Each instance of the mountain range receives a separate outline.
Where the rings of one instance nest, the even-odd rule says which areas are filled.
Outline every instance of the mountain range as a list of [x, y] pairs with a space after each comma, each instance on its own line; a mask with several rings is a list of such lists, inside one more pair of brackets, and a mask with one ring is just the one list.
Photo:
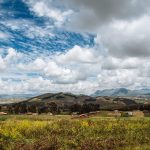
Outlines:
[[[115, 88], [117, 89], [112, 89], [98, 90], [92, 94], [91, 95], [87, 95], [88, 98], [88, 96], [95, 97], [101, 96], [116, 97], [143, 97], [148, 98], [146, 97], [150, 98], [150, 89], [141, 89], [137, 90], [139, 89], [132, 90], [124, 88]], [[35, 97], [35, 95], [31, 94], [16, 94], [10, 95], [4, 94], [6, 95], [0, 95], [0, 103], [8, 103], [16, 101], [21, 101], [26, 100], [31, 98], [31, 99]], [[45, 97], [51, 97], [53, 99], [58, 99], [56, 98], [55, 97], [56, 94], [57, 96], [63, 94], [63, 93], [59, 92], [61, 93], [47, 93], [36, 97], [36, 98], [40, 98], [40, 99], [44, 98], [42, 97], [43, 95], [45, 100]], [[68, 99], [68, 98], [68, 94], [70, 96], [69, 99], [72, 99], [71, 97], [75, 97], [74, 96], [78, 97], [76, 98], [83, 97], [83, 95], [77, 95], [66, 93], [64, 99]], [[37, 95], [39, 95], [38, 93]]]
[[[69, 108], [70, 110], [72, 106], [77, 104], [78, 105], [90, 104], [100, 105], [101, 109], [115, 109], [124, 108], [127, 106], [136, 105], [137, 103], [133, 99], [120, 97], [107, 97], [109, 96], [103, 97], [100, 96], [94, 97], [86, 95], [77, 95], [70, 93], [65, 93], [61, 92], [59, 93], [47, 93], [37, 96], [35, 96], [31, 98], [25, 100], [19, 101], [16, 103], [12, 103], [13, 106], [14, 105], [27, 106], [38, 106], [41, 108], [46, 107], [44, 106], [49, 106], [50, 104], [54, 103], [60, 108], [67, 109]], [[9, 103], [10, 104], [11, 106], [11, 103]]]
[[98, 90], [94, 93], [90, 95], [94, 97], [101, 96], [111, 96], [109, 97], [113, 96], [115, 97], [116, 96], [131, 97], [150, 97], [150, 89], [138, 89], [132, 90], [124, 88], [118, 88], [114, 89], [108, 89], [102, 90]]

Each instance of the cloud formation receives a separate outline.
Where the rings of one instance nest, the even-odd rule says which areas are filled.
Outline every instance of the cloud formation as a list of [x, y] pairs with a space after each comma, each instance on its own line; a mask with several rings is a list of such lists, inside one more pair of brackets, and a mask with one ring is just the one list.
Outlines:
[[128, 0], [124, 1], [116, 0], [92, 0], [94, 1], [86, 0], [63, 0], [66, 7], [73, 8], [75, 5], [78, 9], [72, 16], [68, 25], [72, 31], [72, 29], [81, 32], [91, 32], [96, 33], [100, 38], [96, 41], [102, 42], [109, 52], [109, 54], [115, 57], [145, 57], [150, 56], [149, 41], [150, 29], [148, 28], [150, 17], [150, 2], [145, 0]]
[[145, 16], [143, 17], [138, 19], [130, 22], [115, 22], [110, 25], [104, 27], [100, 32], [101, 35], [101, 39], [104, 44], [108, 48], [109, 54], [114, 56], [115, 57], [150, 57], [150, 46], [149, 42], [150, 36], [150, 28], [149, 30], [148, 25], [150, 22], [150, 16]]
[[[8, 53], [4, 58], [0, 57], [1, 69], [1, 78], [2, 76], [0, 87], [4, 86], [1, 91], [3, 94], [4, 89], [13, 93], [17, 92], [22, 93], [26, 92], [27, 93], [46, 92], [50, 91], [53, 92], [66, 91], [77, 93], [92, 93], [93, 90], [107, 88], [124, 87], [128, 87], [132, 88], [137, 87], [142, 85], [147, 87], [150, 82], [149, 77], [148, 66], [150, 66], [150, 62], [147, 59], [129, 58], [123, 60], [119, 58], [111, 57], [94, 57], [98, 59], [94, 62], [92, 57], [89, 57], [88, 61], [84, 61], [81, 59], [76, 59], [76, 57], [69, 57], [72, 50], [76, 50], [80, 49], [80, 55], [84, 54], [85, 48], [80, 47], [76, 46], [72, 49], [71, 49], [64, 53], [60, 54], [55, 53], [51, 58], [47, 58], [41, 57], [27, 63], [22, 63], [22, 58], [26, 57], [25, 54], [18, 52], [13, 49], [7, 49]], [[92, 53], [95, 49], [86, 48], [87, 54]], [[11, 76], [6, 75], [10, 73]]]
[[0, 16], [6, 16], [0, 19], [0, 26], [1, 24], [0, 35], [0, 94], [5, 94], [8, 90], [11, 94], [16, 93], [33, 93], [56, 92], [68, 92], [89, 94], [98, 89], [125, 87], [130, 88], [141, 88], [150, 87], [150, 46], [149, 42], [150, 36], [150, 30], [148, 26], [150, 23], [150, 2], [146, 0], [128, 0], [124, 1], [116, 0], [62, 0], [61, 2], [57, 0], [35, 0], [22, 0], [20, 4], [23, 10], [23, 14], [15, 4], [10, 3], [7, 11], [1, 4], [5, 1], [0, 1]]
[[108, 24], [114, 21], [119, 20], [125, 20], [129, 21], [134, 20], [147, 14], [149, 15], [150, 11], [150, 2], [146, 0], [128, 0], [124, 1], [116, 0], [92, 0], [94, 1], [88, 0], [63, 0], [64, 3], [66, 7], [74, 9], [78, 8], [77, 9], [76, 13], [72, 16], [71, 21], [71, 23], [74, 27], [79, 28], [88, 32], [91, 31], [91, 32], [95, 31], [99, 30], [100, 27], [106, 24]]

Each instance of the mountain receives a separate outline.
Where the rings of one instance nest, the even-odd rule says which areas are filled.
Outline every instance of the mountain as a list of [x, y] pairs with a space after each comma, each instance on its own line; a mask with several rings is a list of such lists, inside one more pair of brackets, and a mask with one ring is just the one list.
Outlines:
[[140, 89], [136, 90], [135, 88], [135, 90], [131, 90], [124, 88], [116, 88], [118, 89], [113, 89], [97, 90], [96, 92], [91, 95], [91, 96], [95, 97], [100, 96], [115, 96], [113, 97], [117, 96], [130, 97], [130, 96], [133, 97], [135, 96], [140, 97], [150, 97], [150, 89]]
[[[82, 106], [85, 104], [90, 104], [90, 105], [94, 104], [101, 107], [101, 109], [107, 109], [112, 110], [124, 108], [127, 106], [130, 106], [138, 104], [133, 100], [129, 98], [117, 97], [109, 97], [103, 96], [105, 97], [100, 96], [96, 97], [92, 97], [87, 95], [77, 95], [70, 93], [65, 93], [61, 92], [59, 93], [48, 93], [37, 96], [27, 99], [26, 100], [11, 104], [11, 105], [15, 106], [23, 106], [34, 107], [32, 106], [38, 107], [41, 109], [42, 109], [51, 105], [55, 103], [59, 108], [64, 110], [67, 109], [71, 109], [74, 104], [78, 104], [78, 105]], [[121, 90], [114, 90], [112, 91], [116, 94], [120, 93], [122, 94], [126, 94], [128, 91], [124, 89], [119, 89]], [[110, 90], [109, 92], [111, 92]], [[106, 94], [106, 91], [105, 92]]]
[[48, 103], [55, 102], [56, 104], [61, 106], [62, 105], [71, 105], [76, 103], [81, 104], [83, 104], [85, 100], [92, 99], [93, 99], [92, 97], [85, 95], [77, 95], [70, 93], [65, 93], [62, 92], [58, 93], [48, 93], [44, 94], [34, 97], [28, 99], [22, 102], [19, 103], [33, 104], [40, 103], [46, 103], [44, 104]]
[[[38, 103], [39, 104], [48, 104], [52, 102], [55, 102], [58, 106], [62, 106], [66, 105], [70, 106], [74, 104], [79, 104], [81, 105], [86, 103], [98, 104], [102, 106], [112, 106], [116, 105], [119, 106], [123, 106], [135, 104], [137, 103], [134, 100], [126, 98], [121, 98], [103, 97], [93, 97], [85, 95], [77, 95], [70, 93], [65, 93], [61, 92], [59, 93], [48, 93], [44, 94], [34, 97], [28, 99], [24, 101], [20, 102], [20, 104], [24, 104], [33, 105]], [[120, 92], [125, 93], [127, 92], [123, 89], [122, 88]]]
[[[103, 96], [105, 97], [100, 96], [96, 97], [92, 97], [87, 95], [77, 95], [70, 93], [66, 93], [60, 92], [62, 93], [48, 93], [37, 96], [24, 100], [16, 102], [8, 103], [2, 103], [0, 104], [1, 108], [1, 110], [4, 110], [10, 113], [14, 112], [18, 114], [19, 113], [24, 113], [31, 112], [36, 113], [34, 112], [42, 113], [46, 113], [51, 112], [56, 113], [60, 113], [69, 112], [67, 113], [76, 112], [83, 113], [92, 111], [96, 111], [100, 109], [103, 110], [120, 110], [135, 109], [139, 107], [138, 103], [133, 99], [132, 98], [120, 97], [113, 97]], [[128, 91], [125, 89], [122, 89], [118, 90], [113, 90], [114, 94], [127, 94]]]
[[119, 96], [117, 95], [122, 96], [123, 96], [127, 94], [128, 92], [129, 94], [129, 90], [124, 88], [119, 88], [117, 89], [112, 89], [98, 90], [94, 93], [90, 96], [92, 96], [96, 97], [97, 96]]

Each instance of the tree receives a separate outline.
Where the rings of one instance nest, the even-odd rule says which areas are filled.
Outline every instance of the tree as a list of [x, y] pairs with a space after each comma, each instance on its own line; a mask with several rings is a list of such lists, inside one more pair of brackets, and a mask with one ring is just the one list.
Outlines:
[[80, 112], [81, 110], [81, 105], [79, 104], [73, 104], [71, 107], [71, 112]]
[[48, 106], [48, 108], [49, 112], [54, 113], [58, 112], [57, 111], [57, 104], [53, 102], [51, 102], [47, 104]]
[[19, 108], [20, 110], [19, 104], [15, 104], [17, 105], [14, 105], [14, 112], [15, 114], [19, 114]]

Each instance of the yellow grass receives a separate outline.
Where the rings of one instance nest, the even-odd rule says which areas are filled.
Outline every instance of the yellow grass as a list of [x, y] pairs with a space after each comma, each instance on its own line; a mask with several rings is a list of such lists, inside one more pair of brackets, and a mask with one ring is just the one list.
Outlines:
[[5, 116], [5, 118], [0, 117], [0, 149], [3, 150], [122, 150], [120, 149], [127, 150], [131, 149], [134, 150], [148, 150], [150, 143], [150, 118], [126, 118], [104, 117], [94, 117], [86, 119], [71, 119], [71, 116], [55, 116], [41, 115], [35, 116], [19, 115], [17, 116]]

